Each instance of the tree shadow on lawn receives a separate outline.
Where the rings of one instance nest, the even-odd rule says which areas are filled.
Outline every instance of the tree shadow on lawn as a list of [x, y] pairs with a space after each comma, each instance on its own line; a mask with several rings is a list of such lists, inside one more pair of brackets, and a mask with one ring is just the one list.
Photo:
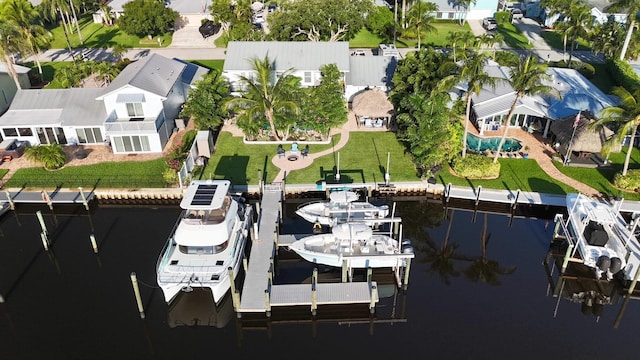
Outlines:
[[95, 32], [88, 36], [85, 40], [85, 46], [90, 47], [94, 47], [105, 48], [112, 47], [118, 43], [113, 41], [113, 38], [117, 36], [119, 31], [113, 28], [94, 36]]
[[324, 167], [320, 167], [320, 179], [315, 183], [319, 185], [323, 182], [327, 184], [351, 184], [355, 182], [355, 178], [359, 175], [360, 179], [360, 182], [364, 183], [365, 179], [363, 170], [340, 170], [340, 177], [339, 181], [336, 177], [337, 171], [337, 167], [334, 166], [331, 170], [325, 170]]
[[[244, 156], [232, 155], [234, 156], [222, 156], [213, 173], [213, 177], [209, 176], [213, 179], [226, 179], [231, 181], [233, 185], [248, 185], [247, 169], [250, 157]], [[202, 175], [207, 176], [207, 173]]]

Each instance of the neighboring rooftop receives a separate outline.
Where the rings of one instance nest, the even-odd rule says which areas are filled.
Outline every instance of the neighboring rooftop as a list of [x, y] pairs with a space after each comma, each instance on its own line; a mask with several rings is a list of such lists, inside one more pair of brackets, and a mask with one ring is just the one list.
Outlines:
[[397, 64], [397, 57], [377, 56], [350, 56], [350, 71], [346, 76], [346, 82], [348, 85], [361, 86], [384, 86], [388, 87], [392, 86], [392, 80]]

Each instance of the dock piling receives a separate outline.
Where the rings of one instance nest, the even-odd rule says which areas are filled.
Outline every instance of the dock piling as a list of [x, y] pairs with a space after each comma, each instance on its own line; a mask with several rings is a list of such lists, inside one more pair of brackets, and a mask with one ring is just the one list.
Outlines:
[[7, 197], [8, 203], [9, 201], [10, 208], [11, 210], [15, 210], [15, 205], [11, 196], [10, 192], [7, 190], [5, 193]]
[[82, 198], [82, 202], [85, 207], [86, 210], [89, 210], [89, 206], [85, 195], [83, 191], [83, 187], [78, 187], [81, 198]]
[[138, 285], [137, 277], [135, 272], [132, 272], [130, 275], [131, 280], [137, 304], [138, 309], [141, 319], [145, 319], [145, 315], [142, 301]]
[[375, 285], [371, 286], [371, 299], [369, 309], [370, 307], [370, 312], [372, 315], [375, 311], [375, 300], [377, 297], [377, 287], [378, 286]]
[[313, 316], [316, 316], [317, 312], [317, 287], [318, 269], [314, 267], [312, 279], [311, 306], [311, 312]]
[[96, 255], [98, 252], [98, 248], [94, 234], [91, 234], [90, 237], [91, 244], [94, 252]]

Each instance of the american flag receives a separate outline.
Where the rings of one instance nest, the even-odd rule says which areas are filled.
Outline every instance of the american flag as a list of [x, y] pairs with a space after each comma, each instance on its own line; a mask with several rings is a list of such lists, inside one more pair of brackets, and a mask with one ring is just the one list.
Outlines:
[[574, 129], [577, 128], [578, 125], [580, 120], [581, 114], [580, 110], [576, 116], [573, 126]]

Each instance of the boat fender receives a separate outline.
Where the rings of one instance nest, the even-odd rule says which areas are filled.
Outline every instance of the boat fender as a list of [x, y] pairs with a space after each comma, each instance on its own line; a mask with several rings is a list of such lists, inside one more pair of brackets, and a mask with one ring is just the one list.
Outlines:
[[620, 258], [616, 257], [612, 257], [614, 258], [611, 258], [611, 263], [609, 269], [612, 274], [616, 274], [617, 272], [621, 270], [622, 266], [622, 262]]
[[322, 226], [319, 222], [315, 222], [313, 226], [313, 233], [317, 234], [322, 232]]
[[603, 255], [599, 257], [596, 264], [598, 268], [602, 271], [606, 271], [610, 268], [611, 264], [611, 260], [608, 256], [604, 255]]

